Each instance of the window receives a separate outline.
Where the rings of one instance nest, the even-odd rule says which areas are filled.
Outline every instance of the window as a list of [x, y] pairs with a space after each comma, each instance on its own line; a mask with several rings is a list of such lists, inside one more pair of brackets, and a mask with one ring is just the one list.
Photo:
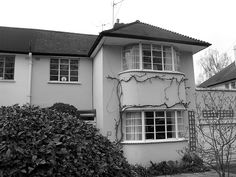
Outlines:
[[131, 69], [139, 69], [139, 45], [128, 45], [130, 46], [126, 46], [123, 50], [123, 66], [124, 70]]
[[231, 89], [236, 89], [236, 85], [235, 82], [231, 82]]
[[50, 81], [54, 81], [69, 82], [78, 82], [78, 75], [79, 61], [78, 59], [74, 59], [56, 58], [52, 58], [50, 61]]
[[124, 48], [123, 51], [123, 70], [136, 69], [156, 70], [163, 71], [179, 71], [179, 53], [174, 50], [174, 48], [170, 46], [165, 46], [153, 44], [132, 44], [134, 45], [129, 45]]
[[184, 125], [183, 116], [183, 111], [147, 111], [143, 112], [127, 112], [125, 115], [125, 140], [128, 141], [142, 141], [159, 140], [174, 139], [183, 138]]
[[15, 56], [9, 55], [1, 55], [0, 58], [0, 80], [13, 80], [14, 78], [14, 74], [15, 60]]
[[226, 89], [229, 89], [229, 83], [226, 83], [225, 86]]

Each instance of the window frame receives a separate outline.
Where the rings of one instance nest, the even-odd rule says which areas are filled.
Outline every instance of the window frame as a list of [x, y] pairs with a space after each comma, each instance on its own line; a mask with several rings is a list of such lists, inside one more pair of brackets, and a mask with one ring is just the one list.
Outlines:
[[[0, 55], [0, 58], [4, 59], [3, 60], [3, 65], [2, 70], [3, 68], [2, 76], [0, 80], [1, 81], [14, 81], [15, 77], [15, 55]], [[13, 73], [10, 73], [13, 75], [12, 79], [5, 79], [6, 73], [6, 68], [10, 68], [13, 69]], [[10, 59], [7, 59], [7, 57], [12, 57], [13, 61], [13, 66], [11, 67], [6, 67], [6, 61]], [[10, 74], [9, 72], [8, 74]]]
[[[180, 72], [180, 52], [172, 45], [168, 45], [149, 43], [140, 43], [142, 42], [138, 43], [129, 44], [123, 47], [122, 50], [121, 54], [122, 60], [121, 64], [122, 68], [122, 72], [128, 71], [131, 70], [142, 70], [147, 71], [166, 72]], [[126, 47], [130, 47], [131, 46], [139, 46], [139, 68], [124, 68], [124, 63], [125, 57], [123, 54]], [[162, 68], [161, 70], [153, 69], [154, 64], [158, 64], [157, 63], [153, 63], [153, 46], [156, 46], [154, 45], [162, 47], [161, 48], [161, 58], [162, 62], [161, 64]], [[144, 68], [143, 55], [143, 45], [150, 45], [151, 59], [151, 69], [146, 69]], [[165, 69], [164, 58], [165, 60], [164, 53], [163, 55], [165, 46], [166, 47], [170, 47], [171, 55], [171, 70], [169, 70]]]
[[[179, 110], [155, 110], [133, 111], [126, 111], [125, 115], [123, 118], [123, 131], [124, 135], [123, 139], [123, 143], [146, 143], [163, 142], [180, 141], [187, 140], [183, 137], [179, 137], [179, 134], [184, 132], [185, 123], [184, 118], [185, 111], [181, 109], [177, 109]], [[153, 112], [154, 116], [157, 112], [164, 112], [165, 125], [165, 139], [146, 139], [146, 123], [145, 112]], [[142, 137], [142, 139], [140, 140], [127, 140], [126, 137], [127, 133], [126, 130], [127, 126], [126, 121], [126, 113], [131, 113], [129, 112], [136, 113], [141, 113]], [[167, 133], [168, 133], [167, 126], [170, 124], [167, 124], [167, 119], [166, 112], [173, 112], [174, 114], [175, 125], [174, 123], [175, 131], [175, 138], [168, 138]], [[155, 121], [156, 117], [155, 115], [154, 117], [154, 132], [153, 131], [155, 138], [157, 133], [156, 129], [156, 125]], [[182, 117], [178, 117], [178, 112], [181, 112]], [[178, 123], [179, 121], [181, 122], [179, 119], [183, 119], [182, 120], [182, 123]], [[179, 126], [182, 126], [182, 128], [180, 131]]]
[[[49, 83], [66, 83], [64, 84], [69, 83], [67, 84], [72, 83], [72, 84], [75, 83], [80, 83], [79, 80], [79, 70], [80, 58], [64, 57], [52, 57], [50, 58], [49, 67]], [[61, 60], [68, 60], [68, 81], [65, 81], [61, 80], [61, 75], [62, 77], [61, 70]], [[77, 63], [78, 67], [77, 65], [77, 70], [71, 70], [71, 62], [72, 60], [76, 60], [78, 61]], [[77, 81], [71, 81], [71, 71], [77, 71], [77, 73], [76, 77], [78, 78]], [[58, 60], [58, 68], [56, 69], [51, 69], [52, 60]], [[51, 75], [51, 70], [57, 70], [58, 74], [56, 75]], [[51, 76], [55, 76], [56, 77], [57, 75], [57, 80], [51, 80]]]

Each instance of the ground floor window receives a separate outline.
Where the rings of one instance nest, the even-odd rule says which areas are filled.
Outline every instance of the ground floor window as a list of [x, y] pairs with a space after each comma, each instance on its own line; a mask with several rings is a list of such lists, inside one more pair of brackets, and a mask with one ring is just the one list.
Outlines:
[[124, 123], [125, 141], [142, 141], [157, 140], [176, 139], [183, 138], [184, 132], [184, 120], [183, 111], [171, 111], [167, 110], [169, 111], [134, 111], [126, 112], [124, 118]]

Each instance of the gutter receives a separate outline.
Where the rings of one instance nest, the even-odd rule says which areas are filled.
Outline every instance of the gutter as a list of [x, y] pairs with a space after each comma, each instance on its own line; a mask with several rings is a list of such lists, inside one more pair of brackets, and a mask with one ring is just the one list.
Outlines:
[[31, 105], [31, 101], [33, 100], [31, 100], [32, 94], [31, 95], [32, 86], [31, 88], [32, 82], [32, 68], [33, 64], [32, 53], [30, 52], [28, 53], [29, 61], [28, 65], [29, 67], [28, 74], [28, 78], [27, 93], [27, 103]]

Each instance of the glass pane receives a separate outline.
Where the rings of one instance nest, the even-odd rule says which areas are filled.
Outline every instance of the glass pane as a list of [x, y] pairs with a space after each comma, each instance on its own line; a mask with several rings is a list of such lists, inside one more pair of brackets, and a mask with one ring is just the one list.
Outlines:
[[73, 70], [78, 70], [78, 65], [70, 65], [70, 69]]
[[166, 117], [172, 118], [170, 117], [174, 118], [175, 116], [175, 112], [173, 111], [166, 111]]
[[69, 70], [69, 65], [60, 65], [60, 70]]
[[184, 132], [178, 132], [178, 137], [180, 138], [184, 138]]
[[166, 52], [171, 52], [171, 47], [167, 46], [163, 46], [163, 51]]
[[154, 118], [150, 119], [145, 119], [145, 125], [154, 125]]
[[126, 133], [134, 133], [132, 132], [138, 133], [142, 133], [142, 126], [133, 126], [129, 127], [126, 127]]
[[58, 66], [60, 65], [56, 64], [51, 64], [50, 67], [50, 69], [58, 69]]
[[61, 59], [60, 62], [62, 64], [69, 64], [69, 60], [67, 59]]
[[162, 70], [162, 64], [153, 64], [153, 70]]
[[156, 121], [156, 125], [161, 124], [165, 124], [165, 119], [163, 118], [156, 118], [155, 123]]
[[156, 127], [156, 132], [165, 132], [165, 125], [159, 125], [157, 126]]
[[68, 76], [65, 76], [61, 75], [60, 77], [60, 81], [69, 81], [68, 78]]
[[159, 50], [160, 52], [161, 48], [161, 45], [152, 45], [152, 49], [155, 50]]
[[126, 134], [126, 140], [142, 140], [142, 134]]
[[154, 126], [146, 126], [145, 128], [145, 132], [150, 133], [150, 132], [154, 132]]
[[4, 62], [0, 60], [0, 68], [3, 68], [4, 66]]
[[167, 138], [176, 138], [176, 132], [167, 132]]
[[163, 133], [156, 133], [156, 139], [165, 139], [165, 132], [161, 132]]
[[156, 117], [164, 117], [164, 111], [159, 111], [161, 112], [154, 112], [156, 113]]
[[5, 74], [4, 77], [4, 79], [11, 80], [15, 79], [14, 78], [14, 74]]
[[162, 63], [162, 58], [154, 57], [153, 59], [153, 63], [163, 64]]
[[140, 119], [126, 119], [126, 124], [127, 126], [136, 125], [142, 125], [142, 120]]
[[52, 64], [58, 64], [59, 63], [59, 59], [51, 59], [50, 62]]
[[70, 77], [70, 81], [74, 82], [78, 81], [78, 77]]
[[153, 57], [157, 57], [162, 58], [162, 52], [160, 51], [152, 51]]
[[50, 76], [50, 81], [58, 81], [58, 76]]
[[68, 76], [67, 75], [69, 74], [68, 70], [60, 70], [60, 75]]
[[0, 74], [3, 74], [3, 68], [0, 67]]
[[5, 73], [8, 74], [13, 74], [14, 72], [14, 68], [5, 68]]
[[145, 117], [154, 117], [154, 112], [145, 112]]
[[146, 139], [154, 139], [154, 133], [146, 133], [145, 136]]
[[78, 60], [70, 60], [71, 67], [72, 66], [74, 65], [78, 66]]
[[50, 70], [50, 75], [58, 75], [58, 70]]
[[167, 127], [167, 131], [176, 131], [175, 126], [175, 124], [168, 124]]
[[143, 56], [151, 56], [151, 51], [147, 50], [143, 50]]
[[70, 71], [70, 75], [73, 76], [71, 75], [75, 76], [78, 76], [78, 71]]
[[151, 69], [151, 67], [152, 69], [151, 64], [145, 64], [144, 62], [143, 67], [145, 69]]
[[145, 50], [151, 50], [151, 45], [149, 44], [142, 44], [142, 49]]
[[151, 65], [151, 57], [143, 57], [143, 62], [146, 63], [150, 63]]
[[6, 61], [5, 67], [12, 67], [13, 69], [14, 65], [14, 62]]

